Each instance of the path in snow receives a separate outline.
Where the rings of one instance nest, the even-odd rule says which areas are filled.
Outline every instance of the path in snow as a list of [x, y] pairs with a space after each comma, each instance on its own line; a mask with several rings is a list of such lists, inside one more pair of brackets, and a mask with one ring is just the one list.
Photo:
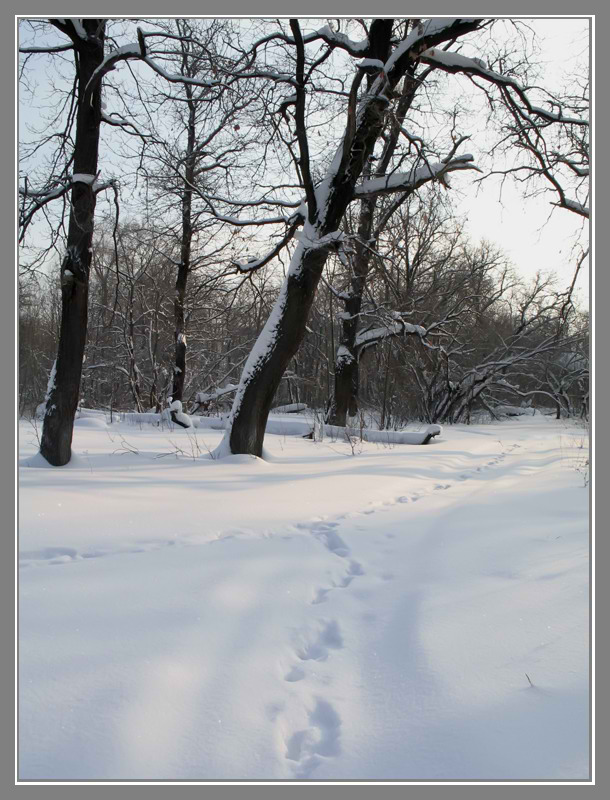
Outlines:
[[[328, 550], [340, 556], [347, 555], [349, 551], [335, 530], [343, 520], [371, 514], [381, 509], [390, 507], [398, 504], [413, 503], [440, 490], [450, 489], [456, 483], [477, 477], [503, 461], [507, 456], [522, 445], [515, 443], [495, 457], [466, 471], [461, 471], [454, 479], [455, 483], [438, 483], [430, 482], [429, 488], [408, 494], [396, 496], [386, 500], [372, 501], [365, 508], [336, 515], [334, 521], [325, 517], [316, 517], [311, 521], [294, 524], [295, 528], [311, 532], [317, 538], [323, 541]], [[48, 546], [35, 550], [19, 549], [19, 567], [66, 564], [72, 562], [121, 554], [146, 552], [170, 546], [197, 546], [203, 544], [211, 544], [210, 540], [201, 540], [199, 536], [178, 535], [173, 538], [162, 540], [158, 538], [151, 540], [139, 539], [135, 546], [123, 546], [119, 548], [85, 548], [81, 549], [59, 545]], [[218, 532], [212, 542], [220, 539], [256, 535], [255, 531], [245, 527], [239, 528], [228, 528]]]

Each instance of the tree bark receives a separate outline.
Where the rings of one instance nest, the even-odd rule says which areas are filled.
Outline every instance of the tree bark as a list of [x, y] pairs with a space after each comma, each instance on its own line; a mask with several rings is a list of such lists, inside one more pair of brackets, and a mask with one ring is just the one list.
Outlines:
[[54, 382], [49, 388], [43, 427], [40, 452], [52, 466], [63, 466], [70, 461], [74, 419], [78, 403], [87, 330], [89, 278], [96, 198], [92, 179], [97, 174], [99, 139], [101, 119], [101, 85], [99, 81], [93, 90], [86, 91], [88, 81], [104, 58], [104, 20], [83, 18], [82, 23], [88, 35], [86, 40], [75, 35], [76, 65], [78, 81], [78, 106], [74, 150], [74, 175], [91, 176], [83, 181], [77, 180], [73, 182], [66, 253], [61, 265], [61, 321]]

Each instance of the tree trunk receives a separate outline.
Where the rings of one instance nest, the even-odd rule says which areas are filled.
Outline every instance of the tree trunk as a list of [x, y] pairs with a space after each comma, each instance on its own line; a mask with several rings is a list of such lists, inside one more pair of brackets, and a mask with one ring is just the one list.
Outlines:
[[40, 452], [52, 466], [63, 466], [70, 461], [74, 419], [78, 403], [87, 330], [88, 296], [92, 241], [96, 198], [93, 186], [93, 178], [97, 173], [99, 138], [101, 118], [101, 83], [85, 95], [85, 88], [93, 72], [102, 62], [104, 55], [104, 41], [103, 20], [83, 18], [82, 22], [90, 38], [77, 43], [76, 65], [78, 80], [78, 107], [74, 151], [74, 174], [91, 177], [73, 183], [66, 253], [61, 265], [61, 321], [54, 381], [49, 389], [43, 427]]
[[[192, 188], [195, 177], [195, 157], [196, 135], [195, 122], [196, 108], [190, 87], [186, 84], [186, 91], [189, 109], [186, 169], [181, 201], [182, 212], [181, 256], [177, 274], [174, 303], [175, 337], [175, 361], [173, 373], [172, 401], [182, 401], [183, 397], [186, 372], [186, 355], [187, 349], [185, 323], [185, 304], [188, 278], [191, 264], [191, 253], [193, 234], [192, 209]], [[177, 422], [174, 410], [171, 414], [172, 421]]]
[[355, 346], [363, 295], [371, 257], [369, 242], [371, 236], [374, 212], [376, 204], [376, 199], [365, 199], [361, 202], [358, 232], [358, 237], [355, 244], [355, 254], [349, 295], [345, 302], [345, 314], [341, 321], [342, 327], [340, 344], [336, 354], [335, 365], [334, 395], [328, 417], [329, 424], [345, 427], [348, 415], [355, 416], [358, 412], [359, 374], [359, 358]]
[[318, 282], [327, 257], [327, 252], [321, 248], [305, 250], [300, 244], [292, 261], [302, 265], [298, 274], [289, 274], [276, 304], [247, 362], [237, 394], [228, 433], [230, 452], [261, 456], [265, 427], [274, 396], [288, 363], [296, 353], [305, 333], [306, 325]]

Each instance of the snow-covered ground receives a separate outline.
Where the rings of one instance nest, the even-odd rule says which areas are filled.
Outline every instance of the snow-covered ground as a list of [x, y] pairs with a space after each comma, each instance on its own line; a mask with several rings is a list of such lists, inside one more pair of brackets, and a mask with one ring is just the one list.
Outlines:
[[19, 719], [19, 779], [268, 780], [587, 779], [589, 771], [589, 561], [588, 494], [583, 477], [586, 441], [582, 429], [537, 416], [486, 425], [449, 427], [428, 446], [333, 442], [267, 434], [265, 461], [241, 456], [212, 461], [207, 454], [219, 444], [223, 431], [110, 424], [99, 414], [76, 420], [73, 461], [65, 468], [49, 468], [37, 455], [34, 429], [20, 422]]

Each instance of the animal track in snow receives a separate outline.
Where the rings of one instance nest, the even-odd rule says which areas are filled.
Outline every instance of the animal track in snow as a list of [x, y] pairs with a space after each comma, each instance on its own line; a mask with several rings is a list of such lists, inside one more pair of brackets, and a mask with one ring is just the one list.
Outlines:
[[317, 588], [311, 602], [312, 606], [326, 601], [328, 594], [334, 589], [339, 589], [346, 588], [350, 585], [354, 578], [366, 574], [360, 563], [352, 559], [349, 563], [347, 572], [339, 579], [332, 582], [330, 586]]
[[[437, 482], [430, 489], [419, 490], [407, 495], [402, 495], [388, 501], [374, 501], [369, 504], [369, 507], [357, 513], [364, 515], [371, 515], [380, 510], [399, 504], [405, 504], [417, 502], [418, 500], [429, 496], [435, 492], [450, 489], [455, 484], [451, 482], [443, 483]], [[474, 467], [467, 471], [463, 472], [456, 476], [455, 481], [464, 481], [472, 478], [483, 472], [499, 464], [513, 450], [520, 445], [514, 444], [498, 455], [481, 465]]]
[[80, 559], [81, 557], [75, 549], [67, 547], [47, 547], [40, 550], [30, 551], [22, 551], [19, 555], [20, 566], [28, 566], [33, 563], [41, 561], [50, 564], [61, 564]]
[[286, 759], [295, 763], [293, 767], [293, 771], [296, 778], [307, 778], [326, 759], [339, 755], [341, 751], [340, 739], [341, 729], [341, 720], [335, 708], [328, 702], [318, 697], [314, 708], [309, 714], [310, 727], [294, 732], [286, 743]]
[[329, 655], [329, 649], [340, 649], [344, 646], [338, 623], [334, 620], [322, 622], [322, 626], [315, 637], [305, 643], [295, 651], [297, 656], [301, 661], [307, 661], [311, 660], [320, 661], [325, 661]]
[[73, 548], [60, 546], [46, 547], [39, 550], [22, 551], [19, 555], [20, 568], [33, 566], [66, 564], [86, 560], [101, 558], [110, 556], [141, 553], [156, 550], [176, 544], [176, 540], [155, 540], [151, 541], [141, 541], [140, 546], [134, 545], [118, 546], [114, 549], [105, 550], [99, 549], [93, 549], [81, 552]]
[[305, 523], [298, 523], [296, 527], [302, 529], [309, 530], [314, 536], [320, 540], [329, 551], [343, 558], [347, 557], [350, 553], [349, 548], [334, 529], [339, 527], [339, 523], [335, 522], [314, 521]]
[[296, 682], [301, 680], [305, 677], [305, 673], [303, 669], [296, 665], [291, 668], [291, 670], [284, 676], [284, 680], [288, 682]]

